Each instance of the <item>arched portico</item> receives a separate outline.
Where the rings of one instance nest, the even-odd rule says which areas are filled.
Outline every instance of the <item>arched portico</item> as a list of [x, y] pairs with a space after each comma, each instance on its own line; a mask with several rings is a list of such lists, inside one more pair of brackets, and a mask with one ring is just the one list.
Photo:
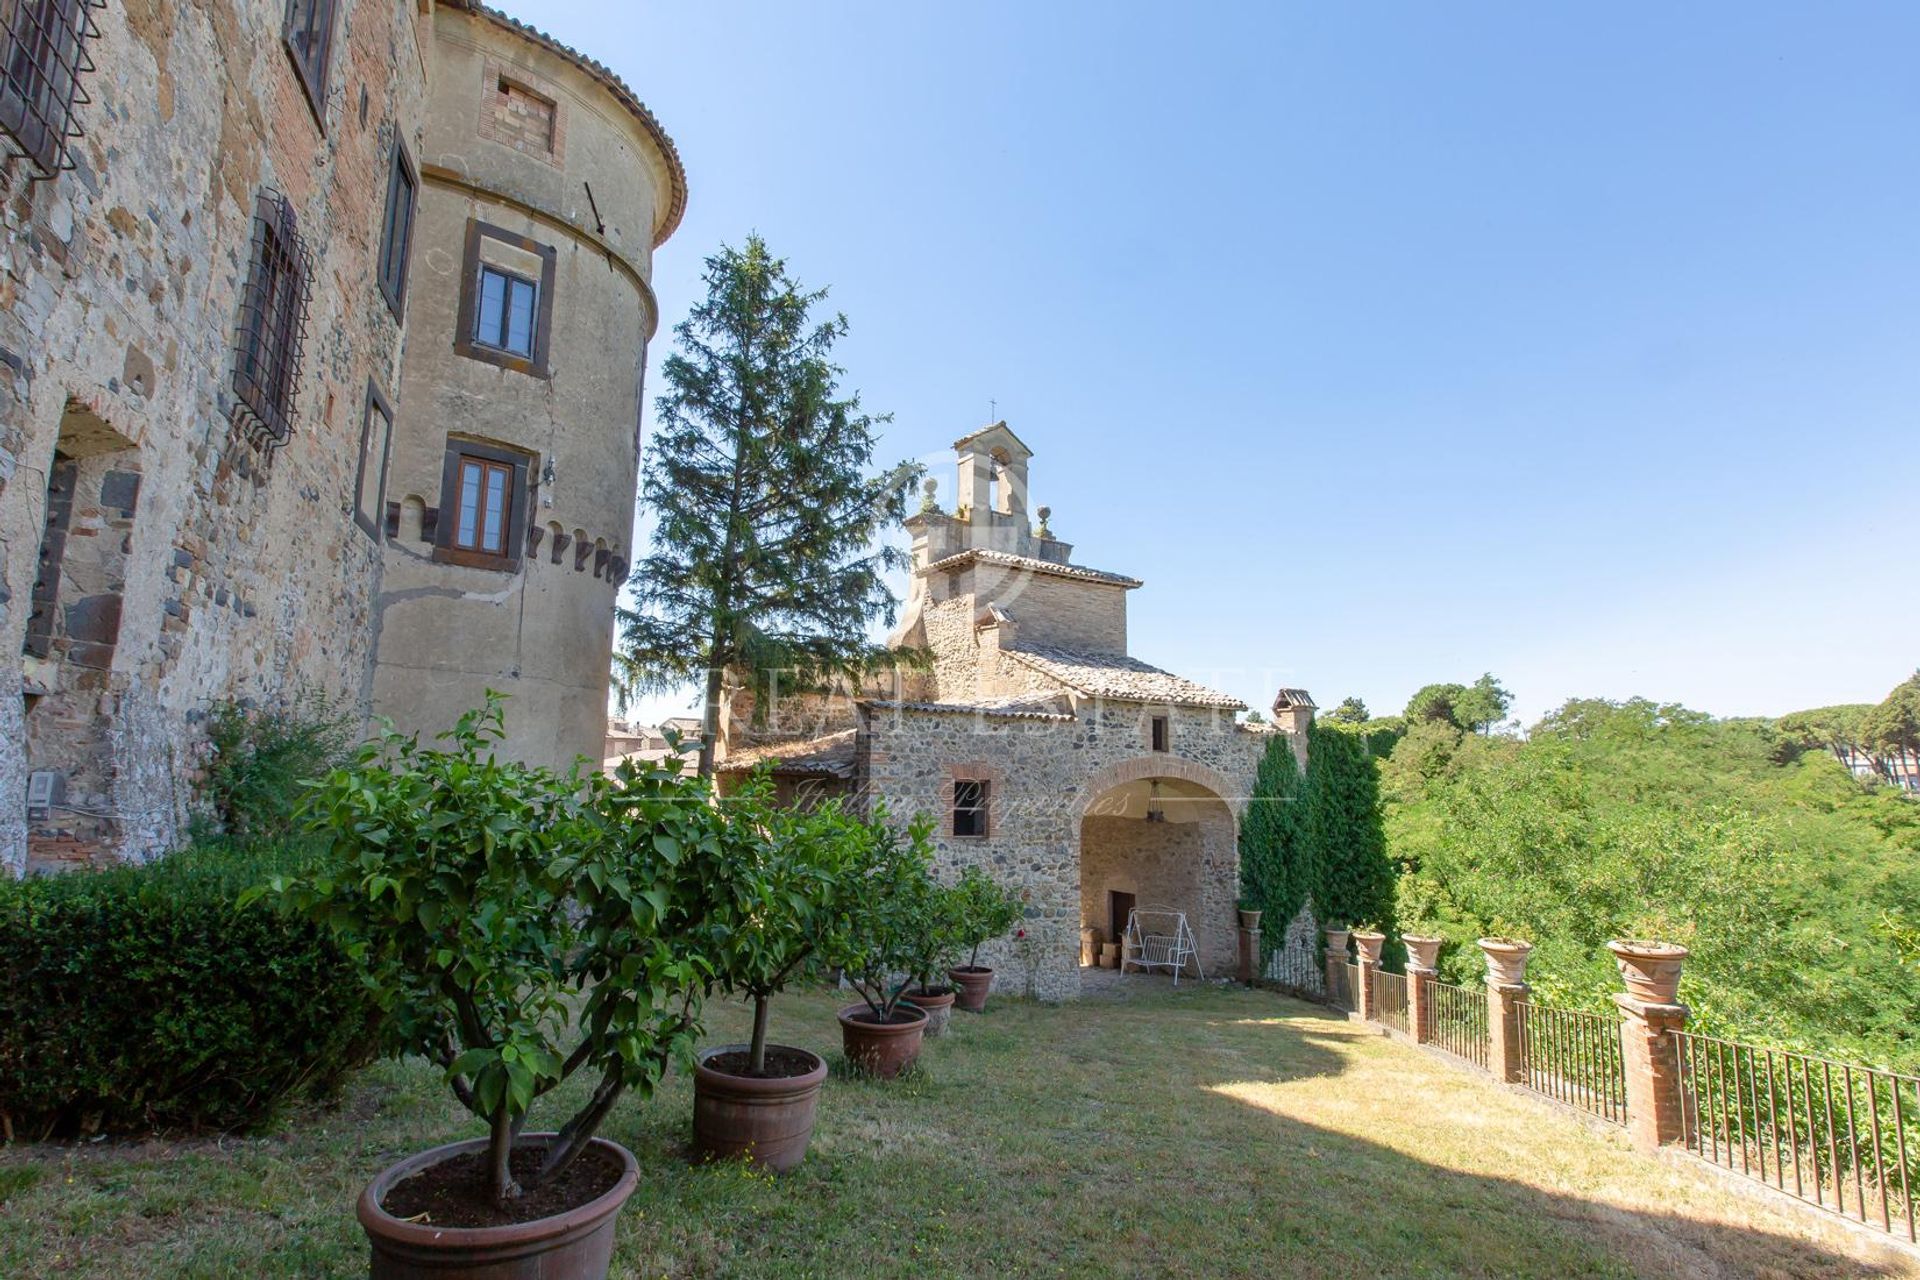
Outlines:
[[1238, 791], [1215, 769], [1176, 757], [1158, 755], [1125, 760], [1098, 770], [1083, 790], [1073, 837], [1079, 874], [1081, 928], [1098, 930], [1102, 941], [1114, 941], [1129, 908], [1165, 908], [1184, 912], [1198, 942], [1201, 962], [1209, 977], [1230, 974], [1235, 952], [1235, 909], [1238, 891]]

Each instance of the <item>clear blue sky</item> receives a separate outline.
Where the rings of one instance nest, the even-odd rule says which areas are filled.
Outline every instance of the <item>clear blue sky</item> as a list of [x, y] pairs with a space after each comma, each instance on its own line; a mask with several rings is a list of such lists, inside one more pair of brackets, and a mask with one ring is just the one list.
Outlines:
[[852, 321], [841, 359], [871, 408], [895, 413], [881, 454], [928, 459], [952, 500], [950, 441], [987, 421], [990, 399], [1035, 452], [1031, 491], [1084, 563], [1145, 578], [1130, 611], [1134, 654], [1264, 703], [1280, 682], [1394, 711], [1420, 683], [1498, 673], [1529, 720], [1570, 696], [1649, 696], [1734, 715], [1881, 697], [1920, 656], [1920, 4], [1208, 4], [589, 4], [509, 2], [507, 8], [610, 64], [638, 90], [682, 148], [692, 191], [686, 222], [656, 258], [656, 286], [670, 325], [697, 295], [702, 257], [756, 229]]

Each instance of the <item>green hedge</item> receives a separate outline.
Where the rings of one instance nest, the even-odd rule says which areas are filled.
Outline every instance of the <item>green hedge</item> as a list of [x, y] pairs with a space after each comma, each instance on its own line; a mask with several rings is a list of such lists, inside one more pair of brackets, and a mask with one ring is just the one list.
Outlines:
[[314, 927], [263, 911], [235, 911], [240, 891], [275, 870], [292, 869], [299, 854], [216, 845], [184, 851], [151, 866], [0, 883], [0, 1113], [19, 1138], [99, 1132], [245, 1128], [262, 1122], [287, 1098], [328, 1095], [377, 1048], [379, 1021], [356, 970], [337, 946]]

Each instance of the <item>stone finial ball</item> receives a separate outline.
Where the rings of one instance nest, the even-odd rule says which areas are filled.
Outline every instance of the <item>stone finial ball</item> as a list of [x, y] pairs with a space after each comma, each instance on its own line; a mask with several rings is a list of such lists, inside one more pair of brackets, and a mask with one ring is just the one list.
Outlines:
[[1050, 506], [1042, 506], [1037, 509], [1037, 513], [1039, 517], [1043, 522], [1049, 519], [1052, 513]]

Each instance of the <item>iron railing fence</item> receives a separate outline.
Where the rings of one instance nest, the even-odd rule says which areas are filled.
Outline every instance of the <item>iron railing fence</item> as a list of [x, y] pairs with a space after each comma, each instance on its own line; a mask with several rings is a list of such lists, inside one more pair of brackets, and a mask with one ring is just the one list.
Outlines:
[[1627, 1124], [1625, 1077], [1618, 1017], [1546, 1006], [1519, 1001], [1521, 1054], [1530, 1088], [1552, 1099], [1578, 1108], [1614, 1124]]
[[1675, 1031], [1685, 1144], [1694, 1154], [1832, 1212], [1916, 1241], [1915, 1193], [1920, 1192], [1920, 1078], [1683, 1031]]
[[1335, 964], [1329, 968], [1327, 997], [1332, 1006], [1352, 1012], [1356, 1007], [1359, 978], [1359, 967], [1349, 961]]
[[1270, 957], [1265, 972], [1266, 979], [1298, 991], [1318, 995], [1325, 994], [1326, 986], [1324, 967], [1311, 950], [1295, 947], [1277, 949]]
[[1405, 1034], [1409, 1033], [1408, 979], [1403, 975], [1376, 969], [1373, 976], [1373, 1019], [1383, 1025]]
[[1430, 1019], [1430, 1036], [1428, 1043], [1483, 1068], [1487, 1067], [1489, 1054], [1487, 997], [1484, 988], [1464, 987], [1435, 980], [1428, 984]]

